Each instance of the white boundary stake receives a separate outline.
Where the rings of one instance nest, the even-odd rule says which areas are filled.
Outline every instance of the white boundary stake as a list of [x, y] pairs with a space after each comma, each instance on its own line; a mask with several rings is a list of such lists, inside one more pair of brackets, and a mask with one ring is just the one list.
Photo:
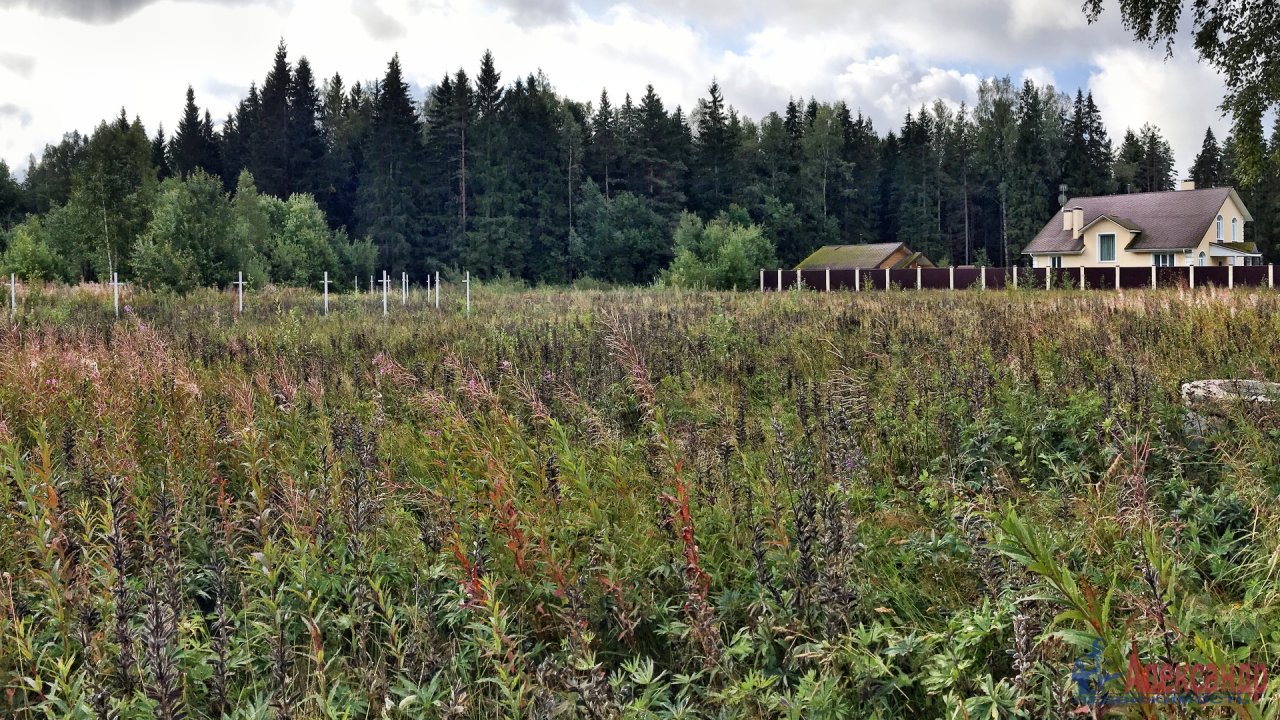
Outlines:
[[387, 306], [388, 291], [390, 279], [385, 269], [382, 272], [382, 278], [380, 282], [382, 286], [382, 297], [383, 315], [388, 316], [388, 304]]
[[466, 285], [466, 312], [468, 316], [471, 308], [470, 297], [470, 282], [469, 271], [466, 271], [466, 276], [464, 282]]
[[955, 280], [954, 273], [955, 269], [954, 266], [949, 266], [949, 290], [955, 290]]
[[1157, 287], [1157, 269], [1154, 264], [1151, 269], [1151, 286], [1153, 290]]
[[435, 273], [435, 309], [439, 310], [440, 296], [440, 282], [439, 273], [437, 270]]
[[828, 266], [825, 270], [825, 276], [826, 292], [831, 292], [831, 270]]
[[326, 316], [329, 314], [329, 287], [330, 283], [327, 270], [325, 271], [323, 280], [324, 312]]
[[114, 272], [112, 274], [113, 297], [113, 301], [115, 316], [118, 319], [120, 315], [119, 308], [119, 288], [118, 273]]
[[1234, 265], [1228, 265], [1228, 289], [1232, 289], [1234, 286]]
[[1270, 264], [1268, 267], [1268, 288], [1274, 288], [1274, 264]]
[[408, 281], [407, 272], [402, 272], [402, 306], [407, 306], [408, 286]]
[[1051, 266], [1046, 269], [1046, 290], [1051, 290], [1052, 288], [1051, 279], [1052, 281], [1052, 270], [1055, 269]]
[[764, 280], [765, 270], [761, 268], [760, 273], [759, 284], [760, 292], [764, 293]]
[[855, 292], [861, 292], [861, 287], [860, 280], [861, 272], [860, 268], [854, 268], [855, 276]]
[[1085, 289], [1085, 270], [1084, 266], [1080, 266], [1080, 280], [1079, 289]]
[[922, 268], [918, 266], [916, 269], [917, 270], [916, 277], [916, 287], [917, 291], [922, 290], [922, 284], [921, 280], [922, 276]]
[[777, 270], [777, 291], [780, 292], [782, 291], [782, 274], [783, 270], [779, 267]]
[[1120, 267], [1118, 264], [1115, 268], [1115, 272], [1114, 289], [1119, 290], [1121, 285], [1120, 274]]
[[982, 266], [980, 270], [981, 288], [984, 292], [987, 288], [986, 277], [986, 266]]
[[1018, 267], [1015, 265], [1013, 268], [1013, 285], [1014, 289], [1018, 289]]
[[234, 283], [237, 287], [238, 297], [238, 314], [243, 314], [244, 290], [246, 283], [243, 277], [243, 273], [241, 270], [238, 274], [238, 280]]
[[889, 268], [884, 268], [885, 280], [885, 289], [887, 292], [890, 288], [890, 273]]
[[1195, 286], [1195, 266], [1191, 264], [1189, 274], [1189, 283], [1190, 289], [1194, 290]]

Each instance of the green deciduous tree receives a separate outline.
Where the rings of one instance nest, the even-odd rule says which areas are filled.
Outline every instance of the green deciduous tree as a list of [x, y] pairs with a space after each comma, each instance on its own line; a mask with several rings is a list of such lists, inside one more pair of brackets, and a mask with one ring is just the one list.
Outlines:
[[[1267, 168], [1264, 159], [1267, 147], [1261, 135], [1252, 131], [1261, 126], [1263, 117], [1280, 106], [1280, 44], [1276, 41], [1280, 26], [1280, 4], [1263, 0], [1121, 0], [1120, 7], [1122, 21], [1138, 40], [1151, 45], [1163, 44], [1170, 55], [1182, 23], [1189, 16], [1193, 44], [1201, 59], [1222, 72], [1227, 89], [1222, 108], [1234, 118], [1237, 143], [1237, 176], [1248, 185], [1257, 180]], [[1085, 0], [1083, 7], [1090, 21], [1096, 21], [1103, 10], [1103, 0]]]
[[755, 287], [759, 269], [775, 265], [774, 248], [758, 226], [731, 219], [732, 214], [745, 215], [740, 208], [734, 213], [722, 213], [710, 222], [704, 222], [695, 215], [688, 213], [682, 214], [674, 234], [675, 256], [667, 277], [673, 285], [680, 287], [728, 290]]

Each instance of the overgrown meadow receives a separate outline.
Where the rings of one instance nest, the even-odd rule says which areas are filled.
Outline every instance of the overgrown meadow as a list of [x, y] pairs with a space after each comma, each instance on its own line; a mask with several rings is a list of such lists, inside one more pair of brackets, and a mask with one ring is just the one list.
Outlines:
[[469, 318], [450, 295], [437, 312], [421, 294], [383, 319], [380, 297], [337, 297], [326, 319], [316, 293], [271, 289], [253, 294], [237, 319], [233, 294], [135, 295], [117, 323], [106, 292], [34, 289], [0, 337], [0, 713], [5, 718], [860, 718], [1277, 717], [1277, 686], [1245, 706], [1082, 708], [1070, 673], [1099, 636], [1107, 671], [1124, 672], [1133, 647], [1145, 662], [1253, 662], [1280, 670], [1280, 423], [1275, 410], [1232, 408], [1228, 428], [1202, 440], [1185, 436], [1179, 382], [1205, 378], [1280, 379], [1280, 296], [1266, 291], [693, 294], [670, 291], [518, 291], [477, 288]]

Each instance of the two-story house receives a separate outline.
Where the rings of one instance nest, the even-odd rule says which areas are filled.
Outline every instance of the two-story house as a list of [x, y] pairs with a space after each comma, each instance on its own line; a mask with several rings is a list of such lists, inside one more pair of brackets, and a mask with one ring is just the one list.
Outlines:
[[1062, 208], [1061, 217], [1054, 217], [1024, 249], [1036, 268], [1131, 266], [1213, 266], [1262, 264], [1255, 245], [1244, 241], [1244, 224], [1253, 218], [1233, 188], [1195, 189], [1192, 183], [1184, 182], [1181, 190], [1174, 191], [1073, 198]]

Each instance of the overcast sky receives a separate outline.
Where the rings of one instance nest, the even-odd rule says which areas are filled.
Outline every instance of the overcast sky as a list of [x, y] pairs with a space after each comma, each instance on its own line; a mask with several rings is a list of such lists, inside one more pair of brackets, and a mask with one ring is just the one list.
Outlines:
[[1079, 0], [663, 0], [630, 3], [593, 0], [0, 0], [0, 155], [21, 175], [29, 155], [73, 128], [85, 132], [123, 106], [153, 133], [157, 123], [174, 128], [188, 82], [219, 121], [268, 69], [278, 40], [286, 39], [292, 60], [306, 54], [320, 78], [339, 71], [348, 82], [380, 77], [391, 54], [399, 52], [408, 80], [425, 88], [459, 65], [472, 75], [485, 48], [492, 49], [505, 81], [542, 69], [559, 92], [578, 100], [595, 100], [604, 86], [619, 102], [626, 91], [638, 97], [651, 82], [669, 106], [691, 107], [714, 76], [721, 82], [728, 102], [753, 119], [783, 108], [790, 96], [842, 101], [872, 117], [881, 133], [899, 126], [904, 113], [936, 98], [973, 105], [981, 78], [1007, 74], [1051, 83], [1074, 94], [1076, 87], [1091, 88], [1117, 145], [1125, 129], [1151, 121], [1162, 128], [1176, 152], [1179, 173], [1186, 173], [1208, 125], [1222, 138], [1230, 125], [1218, 112], [1224, 86], [1214, 70], [1198, 64], [1188, 43], [1178, 45], [1173, 59], [1133, 42], [1120, 25], [1114, 1], [1097, 25], [1087, 26]]

